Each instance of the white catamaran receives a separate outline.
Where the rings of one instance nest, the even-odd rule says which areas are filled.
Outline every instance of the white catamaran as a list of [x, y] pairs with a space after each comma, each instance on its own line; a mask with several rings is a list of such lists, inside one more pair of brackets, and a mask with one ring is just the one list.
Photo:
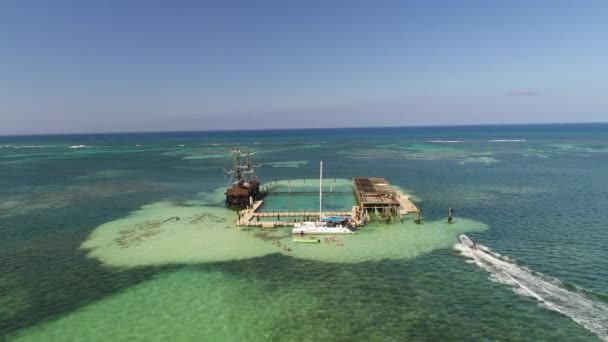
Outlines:
[[300, 235], [309, 234], [353, 234], [353, 231], [348, 227], [347, 227], [341, 223], [350, 219], [347, 217], [324, 217], [322, 210], [322, 188], [323, 166], [322, 160], [320, 163], [320, 173], [319, 196], [319, 219], [316, 221], [307, 221], [295, 223], [291, 233]]

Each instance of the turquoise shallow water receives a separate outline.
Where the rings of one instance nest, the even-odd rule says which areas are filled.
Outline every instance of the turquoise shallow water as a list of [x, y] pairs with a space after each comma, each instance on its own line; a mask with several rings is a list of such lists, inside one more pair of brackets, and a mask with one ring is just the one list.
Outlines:
[[[586, 312], [560, 314], [500, 278], [525, 269], [543, 274], [524, 278], [532, 288], [547, 279], [599, 306], [588, 311], [603, 316], [608, 294], [607, 219], [608, 195], [608, 125], [554, 125], [542, 126], [458, 127], [148, 134], [0, 137], [0, 276], [0, 335], [10, 340], [47, 341], [89, 340], [366, 340], [477, 340], [528, 341], [548, 340], [591, 341], [604, 337], [606, 316], [593, 321], [598, 329], [590, 329], [577, 321]], [[252, 148], [262, 166], [258, 172], [262, 181], [314, 179], [318, 174], [318, 161], [323, 159], [327, 182], [359, 176], [380, 176], [411, 194], [423, 211], [424, 226], [371, 224], [356, 237], [343, 238], [344, 247], [331, 243], [284, 250], [289, 241], [286, 231], [236, 231], [230, 227], [234, 214], [222, 208], [220, 187], [227, 181], [221, 170], [230, 164], [226, 150], [235, 142]], [[461, 231], [515, 261], [499, 270], [497, 264], [482, 268], [453, 248]], [[266, 204], [268, 209], [316, 208], [316, 195], [288, 196], [284, 185]], [[327, 208], [347, 208], [354, 200], [346, 194], [326, 195]], [[448, 205], [455, 207], [456, 226], [443, 224]], [[183, 219], [178, 222], [158, 223], [177, 211]], [[567, 295], [553, 300], [569, 300]]]

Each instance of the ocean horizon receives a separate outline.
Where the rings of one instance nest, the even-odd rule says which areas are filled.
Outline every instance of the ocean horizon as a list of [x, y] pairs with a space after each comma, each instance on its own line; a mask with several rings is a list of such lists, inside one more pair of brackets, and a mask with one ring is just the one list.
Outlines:
[[155, 130], [133, 131], [88, 131], [41, 133], [30, 133], [0, 134], [0, 137], [24, 137], [31, 136], [92, 135], [131, 134], [169, 134], [192, 133], [216, 133], [239, 132], [264, 132], [287, 131], [304, 131], [317, 130], [321, 131], [332, 130], [342, 130], [393, 129], [410, 129], [414, 130], [421, 129], [464, 129], [468, 128], [473, 129], [482, 127], [495, 128], [504, 128], [511, 127], [515, 128], [525, 126], [533, 127], [570, 126], [576, 127], [608, 125], [608, 122], [538, 122], [536, 123], [492, 123], [470, 124], [457, 124], [413, 125], [381, 126], [361, 126], [343, 127], [339, 126], [333, 127], [306, 127], [300, 128], [296, 127], [276, 128], [244, 129], [213, 129], [207, 130], [203, 129], [193, 130]]

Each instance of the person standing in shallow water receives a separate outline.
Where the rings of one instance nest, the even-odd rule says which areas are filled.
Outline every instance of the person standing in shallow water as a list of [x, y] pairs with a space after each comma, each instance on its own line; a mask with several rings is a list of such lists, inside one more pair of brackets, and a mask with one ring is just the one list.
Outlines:
[[452, 207], [449, 207], [448, 212], [448, 223], [451, 224], [453, 219], [453, 211]]

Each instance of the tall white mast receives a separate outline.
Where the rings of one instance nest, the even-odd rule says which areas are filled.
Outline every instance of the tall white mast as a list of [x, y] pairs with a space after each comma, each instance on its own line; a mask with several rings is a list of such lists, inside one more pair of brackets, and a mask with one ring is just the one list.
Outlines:
[[322, 215], [322, 186], [323, 168], [323, 163], [324, 162], [320, 161], [320, 176], [319, 195], [319, 219], [321, 219]]

